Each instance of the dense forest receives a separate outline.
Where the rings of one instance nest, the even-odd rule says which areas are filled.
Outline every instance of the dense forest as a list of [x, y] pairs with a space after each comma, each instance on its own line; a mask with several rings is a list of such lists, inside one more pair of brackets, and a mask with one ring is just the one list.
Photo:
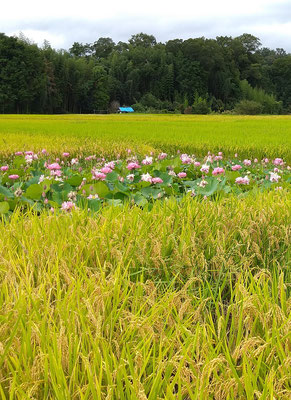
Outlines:
[[131, 105], [136, 111], [145, 112], [205, 113], [214, 112], [233, 112], [249, 114], [267, 113], [268, 114], [291, 113], [291, 56], [282, 49], [273, 50], [262, 46], [258, 38], [248, 33], [237, 37], [220, 36], [215, 39], [197, 38], [184, 40], [180, 39], [170, 40], [165, 43], [158, 43], [154, 36], [141, 33], [132, 36], [128, 42], [115, 43], [109, 38], [100, 38], [92, 44], [84, 44], [75, 42], [69, 50], [54, 50], [47, 41], [41, 48], [24, 37], [10, 37], [0, 32], [0, 113], [83, 113], [116, 112], [118, 105]]

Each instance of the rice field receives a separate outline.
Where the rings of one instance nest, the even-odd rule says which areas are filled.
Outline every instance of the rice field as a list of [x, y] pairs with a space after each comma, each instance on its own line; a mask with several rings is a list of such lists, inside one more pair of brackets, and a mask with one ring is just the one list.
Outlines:
[[20, 150], [28, 150], [39, 151], [44, 148], [50, 152], [60, 153], [67, 150], [78, 155], [83, 153], [90, 154], [96, 153], [100, 155], [115, 157], [119, 154], [126, 155], [127, 148], [144, 155], [152, 151], [159, 152], [175, 153], [178, 148], [182, 152], [203, 156], [209, 151], [214, 152], [223, 151], [226, 156], [232, 157], [236, 152], [241, 157], [273, 158], [280, 157], [291, 163], [291, 116], [204, 116], [182, 115], [66, 115], [40, 116], [36, 115], [0, 115], [0, 156]]
[[[200, 400], [246, 399], [289, 400], [291, 393], [291, 200], [290, 191], [291, 117], [144, 116], [0, 116], [0, 167], [0, 175], [0, 399], [155, 400], [159, 399]], [[49, 202], [56, 200], [63, 183], [55, 178], [69, 180], [77, 196], [69, 201], [77, 207], [67, 207], [68, 197], [59, 199], [58, 212]], [[115, 185], [128, 186], [130, 201], [115, 201]], [[216, 181], [233, 189], [210, 194], [206, 189]], [[94, 192], [87, 193], [76, 176], [89, 179]], [[161, 196], [145, 196], [142, 187], [160, 191]], [[94, 184], [112, 191], [113, 197], [96, 192]], [[135, 202], [136, 190], [144, 196], [148, 204]], [[88, 202], [85, 207], [79, 206], [78, 197], [84, 195]], [[179, 189], [179, 194], [167, 193], [168, 184]], [[125, 181], [113, 182], [113, 174], [118, 173]], [[92, 211], [88, 205], [98, 202], [100, 206]], [[112, 164], [119, 155], [121, 163]], [[38, 184], [42, 189], [35, 195]], [[39, 169], [43, 176], [35, 173]]]

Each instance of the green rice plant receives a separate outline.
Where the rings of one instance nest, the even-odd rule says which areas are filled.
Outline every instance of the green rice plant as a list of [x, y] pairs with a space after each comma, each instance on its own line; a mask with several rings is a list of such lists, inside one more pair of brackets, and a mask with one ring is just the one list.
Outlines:
[[[60, 215], [56, 218], [52, 215], [39, 215], [31, 213], [22, 218], [18, 210], [12, 216], [10, 222], [3, 221], [1, 228], [1, 242], [4, 259], [8, 262], [14, 250], [20, 251], [27, 263], [36, 263], [45, 256], [50, 259], [60, 259], [65, 269], [69, 259], [76, 264], [85, 263], [90, 269], [100, 262], [105, 272], [111, 271], [112, 267], [117, 264], [130, 265], [130, 272], [134, 277], [142, 274], [148, 279], [161, 282], [171, 282], [178, 275], [180, 280], [198, 276], [204, 279], [213, 277], [214, 282], [227, 271], [238, 272], [247, 268], [266, 269], [284, 264], [287, 274], [290, 260], [290, 194], [283, 192], [270, 192], [265, 194], [256, 193], [246, 198], [240, 199], [233, 195], [216, 201], [202, 201], [186, 197], [178, 203], [174, 198], [162, 203], [154, 203], [151, 212], [127, 205], [120, 207], [107, 207], [93, 217], [86, 211]], [[41, 243], [39, 247], [33, 245], [34, 241], [39, 242], [41, 233]]]
[[[186, 196], [153, 202], [141, 208], [128, 202], [114, 206], [109, 205], [92, 214], [87, 208], [54, 214], [27, 208], [25, 215], [17, 206], [9, 217], [5, 209], [10, 199], [10, 184], [1, 189], [0, 244], [0, 399], [58, 399], [151, 400], [162, 399], [205, 400], [244, 399], [289, 400], [291, 392], [290, 294], [291, 268], [291, 199], [288, 190], [241, 193], [209, 198]], [[115, 158], [128, 155], [128, 147], [140, 154], [182, 151], [204, 156], [209, 151], [222, 151], [229, 156], [283, 158], [290, 163], [290, 117], [158, 116], [0, 116], [0, 157], [10, 166], [15, 162], [9, 157], [15, 151], [48, 149], [52, 163], [60, 152], [69, 151], [72, 157], [93, 154]], [[6, 171], [2, 170], [1, 181], [5, 185]], [[33, 190], [26, 187], [30, 196], [34, 196]]]
[[0, 399], [204, 399], [290, 399], [290, 225], [290, 197], [285, 192], [271, 192], [240, 199], [235, 196], [210, 202], [185, 197], [180, 203], [173, 199], [165, 203], [155, 203], [150, 212], [134, 207], [107, 207], [93, 217], [85, 210], [57, 216], [30, 212], [25, 216], [16, 211], [9, 221], [1, 220], [0, 232]]
[[236, 152], [241, 157], [273, 158], [280, 157], [291, 163], [291, 116], [222, 116], [166, 115], [140, 115], [62, 115], [46, 116], [32, 115], [0, 115], [0, 157], [19, 150], [31, 150], [38, 151], [44, 148], [51, 152], [58, 154], [63, 151], [69, 151], [72, 155], [93, 154], [115, 157], [119, 154], [125, 156], [128, 148], [143, 155], [148, 154], [152, 151], [156, 152], [165, 151], [172, 154], [178, 150], [198, 156], [204, 156], [208, 150], [215, 152], [223, 151], [227, 157], [232, 157]]

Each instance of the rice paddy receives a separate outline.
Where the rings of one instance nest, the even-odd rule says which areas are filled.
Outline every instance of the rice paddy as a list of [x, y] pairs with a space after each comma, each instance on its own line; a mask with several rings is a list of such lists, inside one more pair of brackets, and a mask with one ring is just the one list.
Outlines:
[[[0, 116], [0, 165], [9, 167], [1, 170], [0, 203], [8, 203], [8, 211], [0, 214], [0, 399], [117, 399], [229, 400], [242, 399], [289, 400], [291, 393], [291, 300], [290, 296], [291, 260], [291, 200], [290, 195], [291, 117], [283, 117], [104, 116], [5, 116]], [[57, 199], [57, 195], [42, 187], [36, 198], [26, 196], [29, 185], [43, 185], [46, 178], [60, 178], [64, 179], [90, 173], [91, 185], [102, 184], [114, 192], [112, 180], [114, 171], [124, 177], [122, 184], [134, 187], [133, 200], [140, 185], [162, 192], [161, 196], [144, 196], [147, 202], [121, 201], [79, 189], [76, 198], [63, 198], [55, 205], [48, 203]], [[216, 180], [221, 184], [225, 178], [233, 190], [207, 195], [207, 186]], [[165, 179], [171, 170], [171, 185], [178, 184], [179, 194], [166, 193]], [[90, 202], [101, 202], [95, 210], [79, 206], [78, 195]], [[39, 167], [45, 178], [30, 176]], [[161, 176], [157, 167], [163, 163], [165, 170]], [[119, 158], [120, 164], [104, 165]], [[195, 196], [192, 187], [184, 182], [195, 182]], [[11, 210], [10, 206], [15, 199], [20, 202]], [[141, 168], [127, 168], [134, 162]], [[17, 197], [14, 192], [20, 189], [24, 192]], [[69, 201], [78, 206], [67, 207]], [[126, 176], [134, 174], [132, 182]], [[71, 161], [77, 158], [80, 164]]]
[[144, 155], [152, 151], [172, 154], [178, 150], [198, 156], [204, 156], [208, 151], [215, 152], [223, 151], [226, 156], [231, 157], [236, 153], [241, 157], [273, 158], [281, 157], [291, 164], [291, 116], [208, 116], [174, 115], [67, 115], [40, 116], [36, 115], [0, 115], [0, 154], [12, 153], [19, 150], [28, 150], [39, 151], [44, 148], [50, 152], [60, 153], [64, 151], [68, 151], [79, 155], [83, 153], [116, 157], [119, 153], [125, 157], [127, 148], [131, 148], [135, 152]]

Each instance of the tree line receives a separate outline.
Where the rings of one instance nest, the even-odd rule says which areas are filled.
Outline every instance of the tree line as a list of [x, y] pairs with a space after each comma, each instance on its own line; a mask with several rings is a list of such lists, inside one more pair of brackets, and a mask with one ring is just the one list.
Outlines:
[[141, 33], [134, 35], [126, 42], [115, 43], [111, 38], [100, 38], [92, 44], [74, 42], [70, 50], [54, 50], [47, 41], [41, 48], [24, 37], [12, 37], [0, 32], [0, 113], [80, 113], [115, 112], [119, 105], [131, 105], [136, 111], [145, 112], [193, 113], [224, 112], [234, 111], [248, 114], [263, 113], [274, 114], [291, 112], [291, 54], [280, 48], [274, 50], [262, 46], [258, 38], [250, 34], [243, 34], [237, 37], [219, 36], [214, 39], [201, 38], [175, 39], [160, 44], [153, 35]]

